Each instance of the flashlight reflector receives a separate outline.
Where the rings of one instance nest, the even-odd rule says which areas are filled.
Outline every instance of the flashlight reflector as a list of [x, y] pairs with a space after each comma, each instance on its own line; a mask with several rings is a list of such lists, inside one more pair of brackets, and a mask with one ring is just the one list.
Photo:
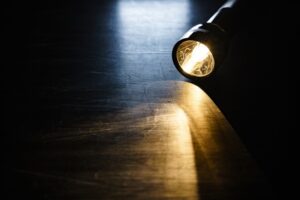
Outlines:
[[190, 74], [188, 75], [199, 77], [203, 77], [209, 75], [214, 69], [215, 62], [212, 54], [208, 47], [204, 44], [200, 42], [192, 40], [186, 40], [179, 45], [177, 49], [176, 56], [179, 65], [185, 73]]

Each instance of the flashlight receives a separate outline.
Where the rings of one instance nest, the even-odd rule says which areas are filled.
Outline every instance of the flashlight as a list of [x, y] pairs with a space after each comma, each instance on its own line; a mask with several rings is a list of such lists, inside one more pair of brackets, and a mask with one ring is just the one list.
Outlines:
[[221, 64], [225, 57], [227, 51], [229, 40], [234, 30], [234, 21], [237, 17], [237, 7], [240, 7], [237, 0], [229, 0], [219, 8], [217, 12], [205, 23], [196, 25], [186, 32], [183, 36], [174, 46], [172, 53], [173, 62], [180, 73], [189, 79], [198, 80], [211, 76]]

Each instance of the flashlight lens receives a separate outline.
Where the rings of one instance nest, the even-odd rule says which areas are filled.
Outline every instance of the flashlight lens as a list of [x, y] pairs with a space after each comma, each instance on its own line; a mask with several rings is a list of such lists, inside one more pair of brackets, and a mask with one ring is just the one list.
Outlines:
[[190, 40], [186, 40], [179, 45], [177, 50], [176, 53], [177, 60], [179, 65], [185, 73], [190, 74], [188, 75], [199, 77], [203, 77], [208, 75], [213, 71], [215, 63], [213, 56], [211, 52], [206, 45], [197, 41]]

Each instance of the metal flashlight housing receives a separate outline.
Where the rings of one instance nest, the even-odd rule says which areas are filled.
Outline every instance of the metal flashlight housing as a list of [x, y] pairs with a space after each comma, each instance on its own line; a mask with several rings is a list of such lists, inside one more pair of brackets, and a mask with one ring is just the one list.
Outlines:
[[236, 10], [237, 5], [236, 0], [230, 0], [220, 7], [216, 13], [205, 23], [196, 25], [186, 32], [178, 42], [174, 45], [172, 53], [172, 57], [174, 64], [179, 72], [189, 79], [196, 80], [206, 78], [211, 76], [221, 64], [224, 59], [226, 55], [227, 50], [230, 37], [233, 32], [233, 21], [236, 16]]

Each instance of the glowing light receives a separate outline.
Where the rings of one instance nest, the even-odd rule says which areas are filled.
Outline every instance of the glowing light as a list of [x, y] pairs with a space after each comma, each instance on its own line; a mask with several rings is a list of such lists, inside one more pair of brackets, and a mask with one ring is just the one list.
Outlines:
[[214, 69], [215, 62], [212, 54], [208, 47], [202, 43], [195, 41], [191, 40], [187, 40], [187, 41], [182, 42], [179, 46], [176, 53], [177, 60], [180, 66], [184, 72], [190, 75], [199, 77], [203, 77], [209, 75]]

